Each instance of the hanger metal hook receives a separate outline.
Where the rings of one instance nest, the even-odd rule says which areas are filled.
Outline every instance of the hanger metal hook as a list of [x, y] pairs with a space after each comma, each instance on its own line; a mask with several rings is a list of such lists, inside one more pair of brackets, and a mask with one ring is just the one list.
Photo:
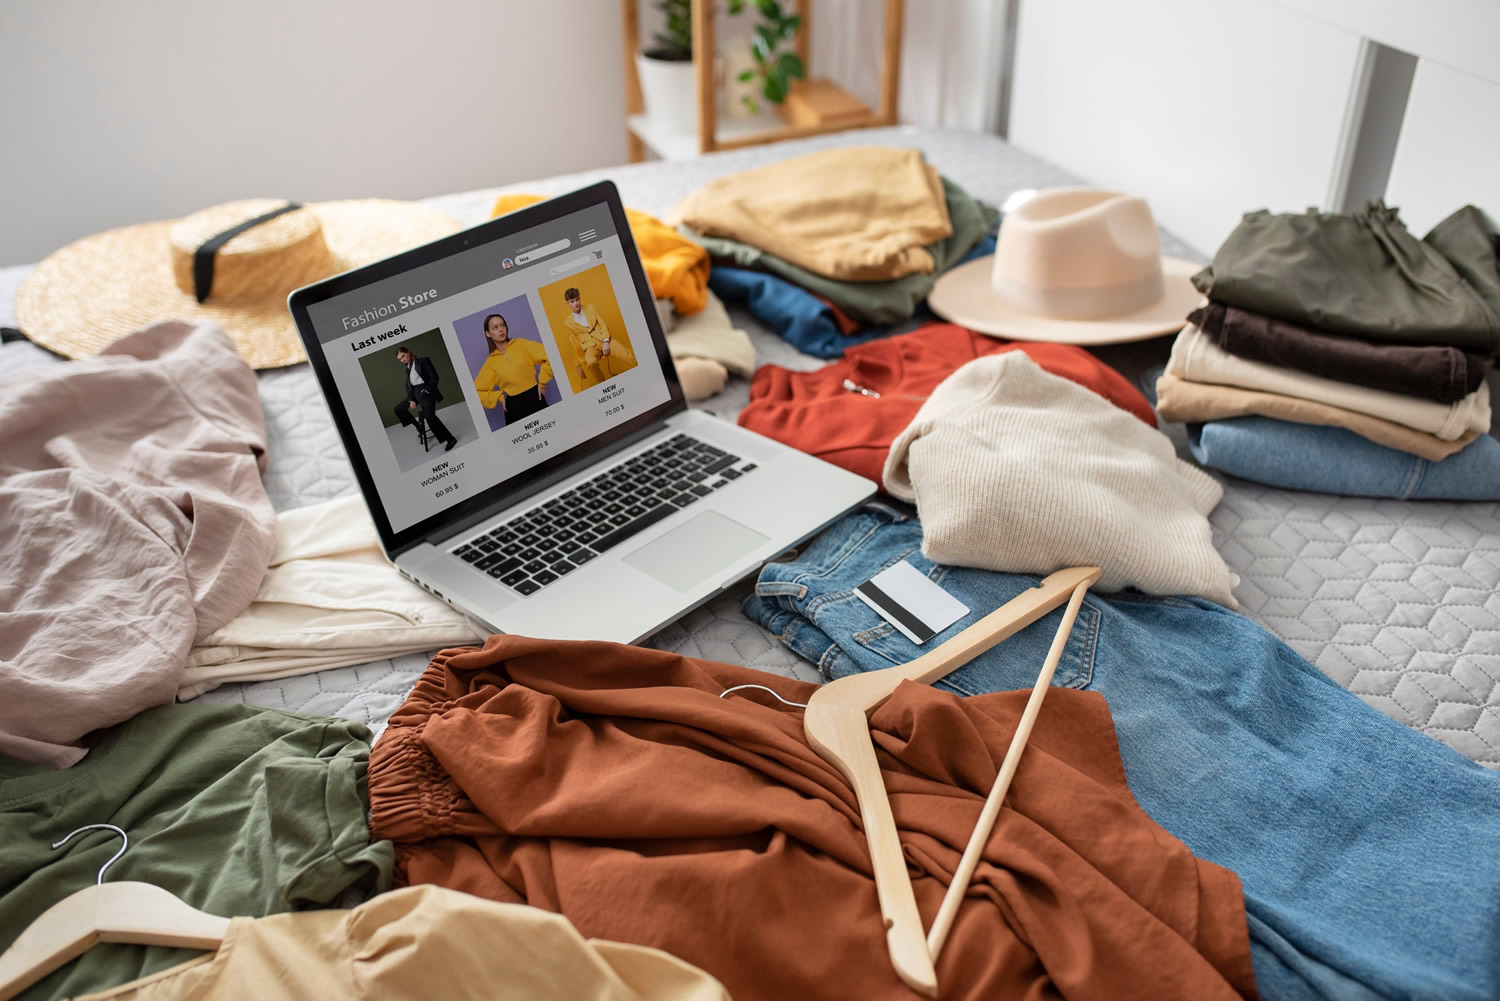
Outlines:
[[93, 830], [108, 830], [112, 831], [120, 836], [122, 843], [116, 854], [103, 864], [97, 875], [96, 885], [102, 885], [105, 873], [126, 851], [128, 847], [128, 836], [124, 830], [112, 824], [101, 823], [88, 825], [78, 828], [51, 846], [54, 850], [63, 846], [78, 834]]
[[782, 697], [772, 689], [766, 686], [757, 684], [743, 684], [728, 688], [721, 693], [719, 697], [723, 698], [734, 692], [746, 689], [757, 689], [762, 690], [770, 694], [779, 701], [789, 706], [807, 708], [807, 704], [791, 701]]

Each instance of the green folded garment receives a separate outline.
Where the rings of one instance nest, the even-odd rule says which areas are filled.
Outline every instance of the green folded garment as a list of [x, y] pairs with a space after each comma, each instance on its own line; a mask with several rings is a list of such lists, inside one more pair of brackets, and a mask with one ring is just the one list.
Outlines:
[[943, 272], [952, 267], [998, 224], [999, 210], [974, 198], [946, 177], [942, 181], [953, 233], [950, 237], [927, 246], [936, 266], [931, 274], [913, 274], [889, 282], [844, 282], [818, 275], [750, 245], [731, 239], [703, 236], [684, 226], [680, 231], [706, 248], [714, 259], [730, 259], [737, 266], [762, 270], [776, 275], [830, 301], [850, 317], [864, 323], [883, 325], [897, 323], [911, 317], [920, 303], [924, 301]]
[[1194, 285], [1213, 301], [1326, 331], [1414, 344], [1439, 344], [1490, 353], [1500, 349], [1500, 264], [1495, 237], [1482, 214], [1472, 206], [1464, 206], [1433, 229], [1423, 240], [1417, 240], [1401, 223], [1397, 211], [1376, 200], [1357, 213], [1272, 214], [1264, 210], [1248, 213], [1214, 256], [1212, 265], [1193, 277]]

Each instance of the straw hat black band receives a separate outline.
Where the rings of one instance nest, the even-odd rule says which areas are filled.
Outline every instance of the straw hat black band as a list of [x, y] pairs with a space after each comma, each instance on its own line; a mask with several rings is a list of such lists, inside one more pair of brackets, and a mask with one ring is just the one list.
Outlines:
[[289, 202], [284, 205], [254, 218], [247, 220], [212, 237], [201, 245], [194, 254], [193, 271], [195, 297], [199, 303], [205, 302], [211, 293], [214, 271], [214, 263], [218, 250], [237, 235], [286, 213], [302, 208], [301, 203]]

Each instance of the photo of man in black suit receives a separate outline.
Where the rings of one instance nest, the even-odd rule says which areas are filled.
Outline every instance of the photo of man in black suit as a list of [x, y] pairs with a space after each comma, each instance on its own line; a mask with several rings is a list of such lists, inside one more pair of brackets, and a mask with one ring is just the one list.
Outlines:
[[438, 386], [439, 380], [437, 369], [429, 358], [415, 356], [409, 348], [402, 346], [397, 349], [397, 357], [407, 371], [405, 382], [407, 393], [405, 398], [394, 407], [397, 417], [403, 426], [415, 424], [414, 414], [419, 413], [429, 429], [439, 441], [444, 443], [444, 451], [451, 450], [457, 442], [456, 438], [436, 415], [436, 406], [443, 398]]

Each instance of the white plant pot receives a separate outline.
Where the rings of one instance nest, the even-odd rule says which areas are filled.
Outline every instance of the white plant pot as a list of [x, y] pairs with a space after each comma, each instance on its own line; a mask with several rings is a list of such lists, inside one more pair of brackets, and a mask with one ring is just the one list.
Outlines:
[[636, 53], [638, 74], [646, 113], [656, 128], [668, 130], [674, 133], [695, 133], [697, 128], [696, 97], [696, 81], [694, 63], [690, 61], [668, 61], [651, 58], [642, 53]]

